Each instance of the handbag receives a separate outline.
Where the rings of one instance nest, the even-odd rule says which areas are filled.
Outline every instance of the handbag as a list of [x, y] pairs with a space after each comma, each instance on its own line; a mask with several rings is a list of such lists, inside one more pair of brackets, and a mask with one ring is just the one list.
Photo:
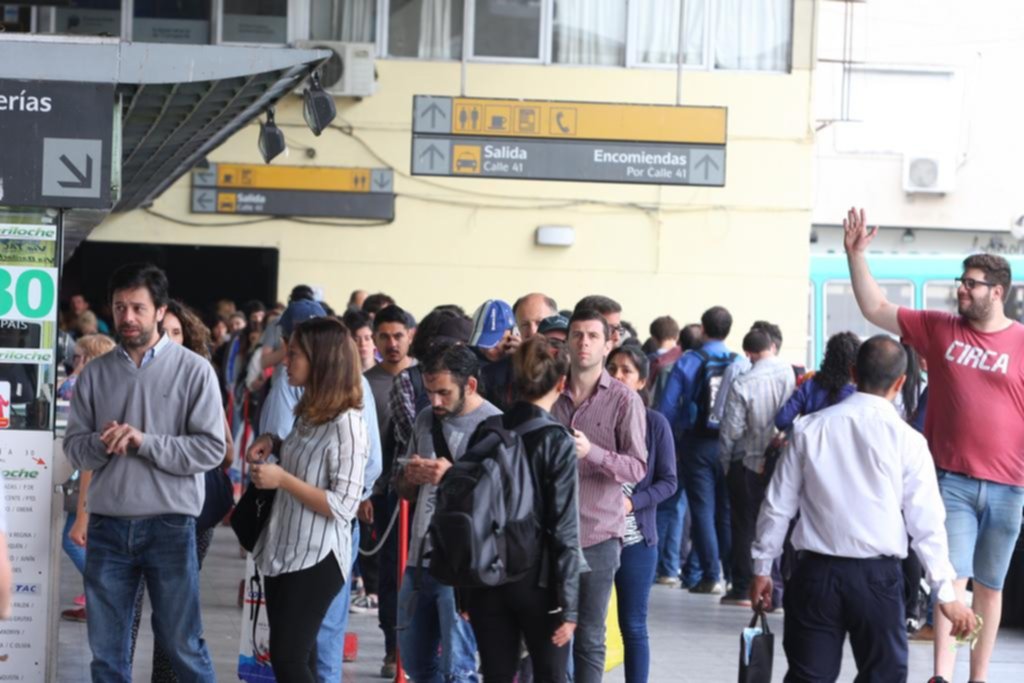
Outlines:
[[[740, 637], [739, 674], [738, 683], [771, 683], [774, 652], [774, 637], [769, 628], [764, 610], [757, 610], [749, 624]], [[757, 623], [760, 618], [761, 627], [757, 629]]]
[[231, 526], [242, 548], [249, 552], [252, 552], [270, 515], [275, 495], [277, 489], [260, 489], [250, 483], [236, 505], [230, 521]]
[[205, 499], [203, 507], [197, 519], [196, 526], [198, 530], [203, 531], [215, 527], [231, 510], [235, 503], [233, 484], [223, 468], [217, 467], [206, 472], [204, 477], [205, 483]]

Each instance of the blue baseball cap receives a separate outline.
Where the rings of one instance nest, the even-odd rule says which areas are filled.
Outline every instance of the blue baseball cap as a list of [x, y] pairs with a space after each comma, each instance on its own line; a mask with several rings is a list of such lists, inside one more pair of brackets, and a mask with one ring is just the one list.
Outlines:
[[326, 317], [327, 314], [325, 310], [318, 302], [304, 299], [300, 299], [291, 302], [279, 319], [278, 323], [285, 338], [290, 337], [293, 331], [295, 326], [310, 319], [322, 317]]
[[515, 327], [515, 320], [511, 306], [503, 300], [486, 300], [477, 310], [473, 318], [473, 331], [468, 345], [486, 349], [493, 348], [501, 342], [506, 332]]

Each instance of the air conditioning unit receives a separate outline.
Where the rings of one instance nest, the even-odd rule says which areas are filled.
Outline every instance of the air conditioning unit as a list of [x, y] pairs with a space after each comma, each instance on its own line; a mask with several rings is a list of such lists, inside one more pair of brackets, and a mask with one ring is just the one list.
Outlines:
[[903, 155], [903, 188], [906, 193], [913, 194], [943, 194], [953, 191], [955, 182], [955, 159], [951, 156], [925, 154]]
[[[305, 49], [316, 49], [329, 50], [333, 53], [331, 58], [320, 67], [320, 82], [326, 92], [338, 97], [365, 97], [373, 95], [376, 91], [375, 48], [374, 43], [361, 43], [302, 40], [295, 42], [295, 47]], [[304, 85], [295, 91], [300, 94]]]

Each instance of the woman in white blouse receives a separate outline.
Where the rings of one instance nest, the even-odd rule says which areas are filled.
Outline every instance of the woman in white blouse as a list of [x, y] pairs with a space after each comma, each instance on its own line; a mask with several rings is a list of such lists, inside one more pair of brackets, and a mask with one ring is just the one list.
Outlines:
[[[295, 409], [295, 427], [283, 442], [271, 435], [260, 436], [248, 451], [254, 485], [262, 489], [278, 489], [270, 516], [254, 549], [254, 561], [265, 578], [265, 594], [270, 633], [270, 656], [276, 680], [291, 683], [316, 682], [316, 637], [325, 613], [343, 585], [351, 564], [351, 528], [361, 496], [369, 446], [362, 408], [359, 355], [347, 328], [335, 319], [317, 318], [298, 325], [288, 343], [286, 361], [289, 384], [303, 388], [303, 395]], [[278, 454], [279, 465], [265, 462], [271, 453]]]

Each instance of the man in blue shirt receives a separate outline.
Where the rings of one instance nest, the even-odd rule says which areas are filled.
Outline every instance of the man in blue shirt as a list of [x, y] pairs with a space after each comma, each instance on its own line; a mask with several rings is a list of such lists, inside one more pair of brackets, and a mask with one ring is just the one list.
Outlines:
[[691, 536], [700, 563], [700, 580], [690, 590], [695, 593], [721, 594], [724, 590], [720, 559], [729, 557], [730, 535], [729, 507], [723, 467], [719, 459], [718, 422], [714, 418], [712, 408], [726, 368], [737, 356], [729, 351], [724, 342], [731, 329], [732, 316], [724, 307], [716, 306], [705, 311], [701, 318], [703, 344], [699, 350], [685, 352], [672, 369], [657, 409], [669, 420], [677, 439], [680, 472], [692, 514]]
[[[317, 639], [317, 672], [320, 683], [337, 683], [342, 677], [343, 643], [348, 619], [352, 582], [347, 580], [325, 615]], [[302, 396], [302, 389], [288, 384], [283, 364], [275, 370], [269, 395], [261, 412], [259, 434], [272, 433], [283, 440], [291, 432], [295, 419], [294, 410]], [[382, 449], [375, 403], [369, 381], [362, 376], [363, 414], [370, 441], [370, 453], [364, 475], [364, 500], [369, 498], [374, 483], [382, 471]], [[286, 346], [295, 326], [309, 319], [326, 316], [326, 311], [315, 301], [299, 300], [291, 303], [278, 321]], [[353, 564], [357, 557], [359, 542], [359, 524], [353, 524]]]

